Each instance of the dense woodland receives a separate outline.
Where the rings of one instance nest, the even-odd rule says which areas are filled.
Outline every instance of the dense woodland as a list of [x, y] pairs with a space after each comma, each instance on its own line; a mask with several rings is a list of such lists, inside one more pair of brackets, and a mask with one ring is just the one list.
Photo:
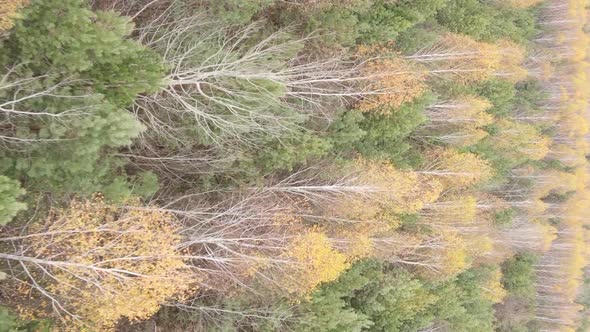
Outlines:
[[590, 2], [581, 0], [0, 0], [0, 332], [49, 331], [116, 331], [475, 332], [590, 331], [590, 157], [589, 93], [590, 89]]

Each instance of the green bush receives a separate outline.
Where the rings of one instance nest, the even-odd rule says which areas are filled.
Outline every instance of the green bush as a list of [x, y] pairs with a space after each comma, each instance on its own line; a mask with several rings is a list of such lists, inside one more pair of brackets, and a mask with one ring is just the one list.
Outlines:
[[533, 114], [538, 112], [537, 108], [542, 105], [543, 101], [547, 98], [547, 94], [544, 89], [541, 82], [536, 79], [533, 78], [520, 82], [515, 86], [516, 90], [516, 94], [513, 102], [516, 109], [523, 110], [530, 114]]
[[326, 155], [332, 146], [327, 140], [311, 133], [304, 132], [299, 135], [291, 138], [288, 137], [280, 140], [274, 140], [265, 144], [263, 149], [258, 150], [253, 159], [263, 173], [268, 173], [275, 170], [286, 171], [292, 171], [294, 167], [298, 164], [304, 163], [307, 159], [313, 157], [317, 158]]
[[[198, 4], [203, 9], [207, 10], [209, 15], [215, 18], [215, 20], [228, 24], [246, 24], [250, 22], [257, 13], [277, 1], [275, 0], [200, 0]], [[187, 6], [195, 6], [194, 2], [187, 3]], [[186, 9], [181, 9], [182, 10], [188, 10]]]
[[514, 217], [515, 211], [513, 208], [508, 208], [494, 213], [494, 225], [501, 228], [503, 227], [507, 227], [511, 225]]

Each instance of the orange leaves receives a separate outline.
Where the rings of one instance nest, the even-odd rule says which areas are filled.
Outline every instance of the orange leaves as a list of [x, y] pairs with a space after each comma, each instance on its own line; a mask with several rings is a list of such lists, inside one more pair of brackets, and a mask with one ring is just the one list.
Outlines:
[[381, 114], [388, 114], [394, 109], [405, 103], [410, 102], [424, 93], [427, 87], [425, 83], [425, 73], [416, 66], [410, 62], [400, 58], [391, 58], [389, 59], [376, 59], [370, 60], [366, 63], [364, 75], [371, 80], [368, 89], [374, 91], [374, 95], [366, 98], [359, 103], [357, 107], [360, 111]]
[[524, 48], [510, 41], [502, 40], [494, 44], [478, 42], [467, 36], [446, 33], [438, 43], [431, 47], [420, 51], [413, 55], [404, 57], [392, 51], [390, 45], [359, 46], [357, 50], [357, 57], [367, 59], [362, 74], [363, 78], [369, 81], [367, 90], [372, 92], [373, 96], [366, 97], [356, 105], [361, 112], [371, 112], [381, 114], [388, 114], [394, 109], [405, 103], [410, 102], [427, 90], [426, 78], [435, 76], [451, 77], [458, 82], [465, 84], [488, 79], [494, 75], [513, 82], [521, 81], [529, 75], [523, 64], [526, 57], [526, 52]]

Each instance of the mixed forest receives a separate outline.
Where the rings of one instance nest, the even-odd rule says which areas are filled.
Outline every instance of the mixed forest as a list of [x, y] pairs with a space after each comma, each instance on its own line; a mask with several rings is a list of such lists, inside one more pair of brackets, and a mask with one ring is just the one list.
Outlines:
[[0, 332], [60, 331], [443, 332], [590, 332], [590, 102], [590, 1], [581, 0], [0, 0]]

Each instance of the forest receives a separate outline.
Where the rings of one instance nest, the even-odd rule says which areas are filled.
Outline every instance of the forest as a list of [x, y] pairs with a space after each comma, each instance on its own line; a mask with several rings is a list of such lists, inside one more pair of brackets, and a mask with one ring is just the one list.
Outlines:
[[272, 332], [590, 332], [590, 0], [0, 0], [0, 332], [64, 331], [111, 332]]

